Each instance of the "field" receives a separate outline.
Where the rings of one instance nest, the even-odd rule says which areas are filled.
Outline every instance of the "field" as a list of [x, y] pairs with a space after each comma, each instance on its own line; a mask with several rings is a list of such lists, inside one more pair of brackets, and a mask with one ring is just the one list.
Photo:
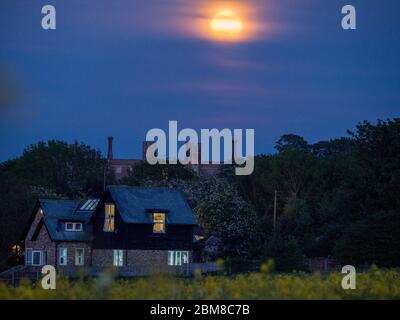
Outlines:
[[301, 273], [283, 274], [270, 273], [267, 267], [258, 272], [233, 276], [220, 275], [210, 276], [198, 275], [191, 279], [178, 278], [162, 275], [132, 280], [123, 280], [113, 279], [112, 274], [105, 274], [97, 279], [82, 279], [73, 281], [63, 278], [57, 278], [57, 290], [43, 290], [40, 284], [33, 284], [27, 281], [23, 281], [16, 288], [0, 283], [0, 300], [9, 299], [114, 299], [306, 299], [310, 300], [319, 299], [400, 299], [400, 271], [393, 269], [380, 269], [373, 267], [368, 270], [357, 274], [356, 290], [343, 290], [341, 286], [343, 275], [338, 272], [323, 274], [316, 273], [312, 274]]

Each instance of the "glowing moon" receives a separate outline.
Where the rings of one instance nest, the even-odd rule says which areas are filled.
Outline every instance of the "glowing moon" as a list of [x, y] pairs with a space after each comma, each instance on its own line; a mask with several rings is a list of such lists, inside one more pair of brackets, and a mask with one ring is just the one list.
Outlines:
[[230, 10], [222, 10], [217, 13], [211, 22], [211, 29], [214, 34], [224, 36], [239, 36], [243, 29], [243, 23], [239, 17], [234, 11]]

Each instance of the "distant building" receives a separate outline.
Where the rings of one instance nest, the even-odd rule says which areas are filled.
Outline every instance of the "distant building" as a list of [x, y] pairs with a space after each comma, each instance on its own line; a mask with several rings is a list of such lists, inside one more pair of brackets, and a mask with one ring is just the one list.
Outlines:
[[[113, 155], [113, 138], [111, 135], [108, 139], [108, 148], [107, 159], [110, 167], [114, 172], [116, 180], [119, 180], [127, 176], [132, 167], [138, 164], [142, 163], [146, 161], [146, 153], [148, 148], [153, 142], [144, 141], [142, 147], [142, 159], [115, 159]], [[198, 164], [188, 164], [186, 167], [190, 169], [200, 176], [215, 175], [219, 173], [223, 165], [221, 164], [200, 164], [201, 145], [199, 143]]]
[[108, 150], [107, 157], [108, 163], [110, 167], [114, 172], [116, 180], [120, 180], [124, 177], [128, 176], [129, 172], [132, 167], [133, 166], [142, 162], [144, 158], [142, 160], [138, 159], [115, 159], [113, 156], [113, 137], [109, 136], [111, 137], [108, 137]]

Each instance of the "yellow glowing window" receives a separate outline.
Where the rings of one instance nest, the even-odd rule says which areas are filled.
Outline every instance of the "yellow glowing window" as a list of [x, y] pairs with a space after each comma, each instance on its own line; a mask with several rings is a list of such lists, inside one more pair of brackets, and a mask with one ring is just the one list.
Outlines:
[[114, 232], [115, 230], [115, 205], [113, 204], [106, 204], [105, 207], [105, 215], [104, 228], [104, 232]]
[[153, 233], [165, 233], [165, 214], [163, 213], [154, 213], [153, 216]]

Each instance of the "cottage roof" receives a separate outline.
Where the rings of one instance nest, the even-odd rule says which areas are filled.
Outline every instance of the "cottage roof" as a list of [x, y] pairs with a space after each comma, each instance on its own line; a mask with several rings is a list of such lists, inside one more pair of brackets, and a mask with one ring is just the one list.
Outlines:
[[164, 188], [148, 188], [124, 186], [118, 186], [109, 186], [108, 190], [118, 209], [125, 223], [134, 223], [141, 224], [152, 223], [152, 219], [150, 214], [148, 213], [158, 211], [165, 212], [168, 225], [169, 224], [173, 224], [196, 225], [196, 221], [194, 215], [185, 198], [179, 190]]
[[[95, 209], [99, 199], [83, 200], [54, 200], [42, 199], [38, 201], [40, 206], [43, 210], [44, 216], [44, 222], [47, 229], [52, 240], [57, 241], [90, 241], [92, 237], [92, 226], [88, 223]], [[75, 232], [65, 231], [64, 222], [83, 222], [83, 231]]]

